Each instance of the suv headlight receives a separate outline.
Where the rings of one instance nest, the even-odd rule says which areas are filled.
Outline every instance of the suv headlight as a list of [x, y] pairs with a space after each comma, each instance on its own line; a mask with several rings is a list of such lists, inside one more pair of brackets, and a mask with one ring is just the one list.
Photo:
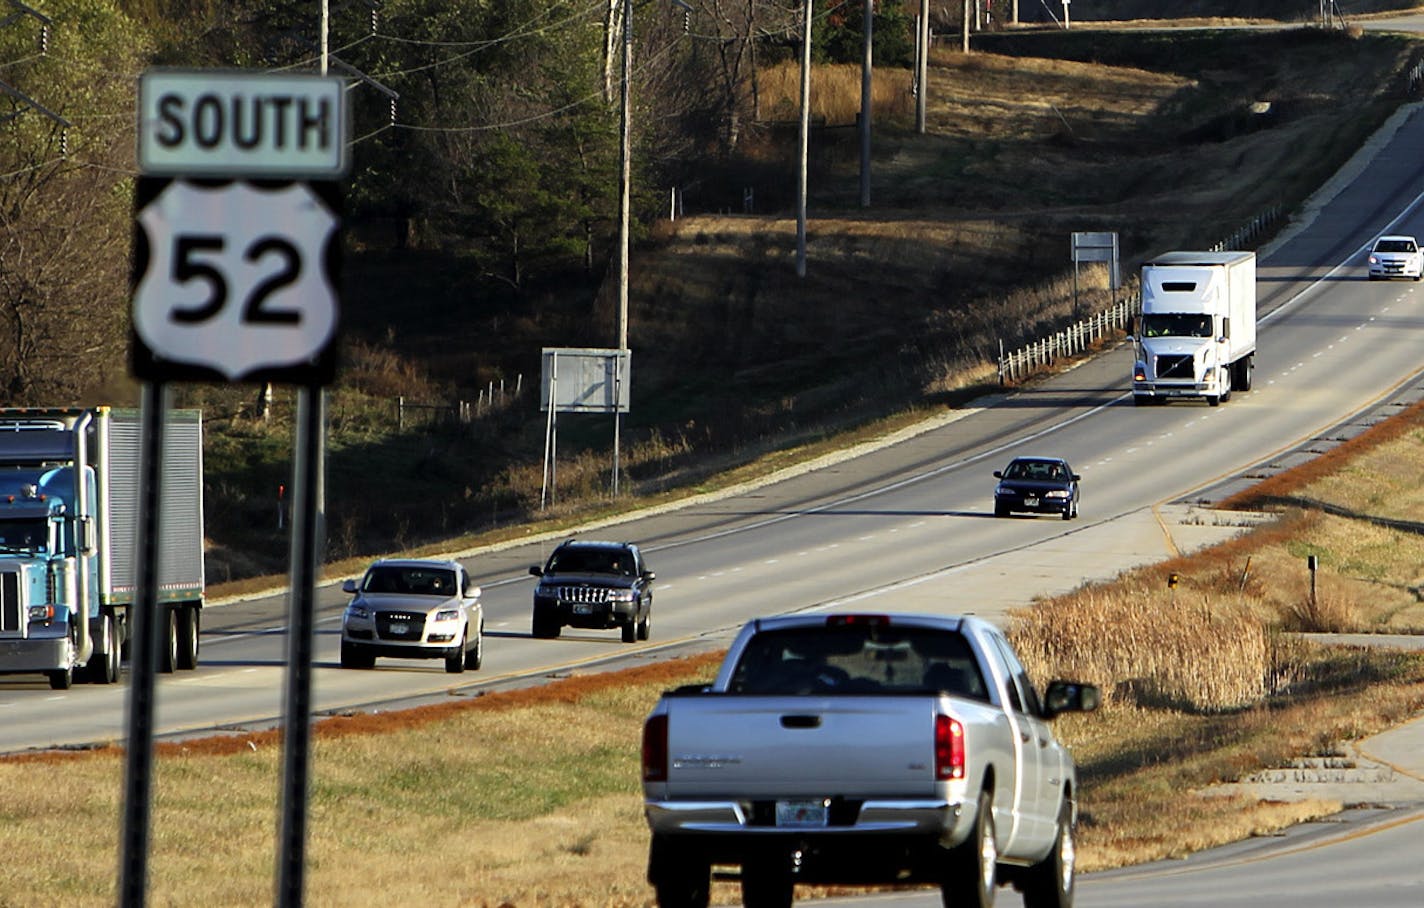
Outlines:
[[370, 618], [370, 612], [368, 608], [363, 605], [352, 604], [348, 606], [346, 614], [348, 618], [365, 619]]
[[609, 591], [608, 598], [610, 602], [632, 602], [635, 598], [635, 592], [631, 589], [617, 589]]
[[434, 622], [442, 622], [455, 621], [459, 619], [460, 613], [458, 609], [444, 609], [435, 613]]

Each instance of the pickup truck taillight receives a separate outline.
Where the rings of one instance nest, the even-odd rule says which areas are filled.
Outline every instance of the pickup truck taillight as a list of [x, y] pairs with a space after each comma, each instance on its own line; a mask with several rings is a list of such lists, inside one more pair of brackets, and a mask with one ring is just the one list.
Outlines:
[[[965, 779], [965, 760], [964, 731], [962, 723], [946, 715], [935, 715], [935, 776], [937, 780]], [[645, 741], [645, 768], [647, 750]]]
[[668, 717], [666, 713], [652, 715], [644, 724], [642, 746], [642, 777], [644, 782], [664, 782], [668, 780]]

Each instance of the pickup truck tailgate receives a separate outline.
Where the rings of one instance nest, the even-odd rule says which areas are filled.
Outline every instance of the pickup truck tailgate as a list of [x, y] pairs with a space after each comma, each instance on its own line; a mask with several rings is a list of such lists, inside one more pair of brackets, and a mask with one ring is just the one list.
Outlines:
[[830, 796], [876, 797], [880, 796], [927, 797], [934, 793], [934, 715], [944, 710], [942, 699], [934, 696], [774, 696], [711, 694], [675, 698], [668, 713], [668, 784], [681, 798]]

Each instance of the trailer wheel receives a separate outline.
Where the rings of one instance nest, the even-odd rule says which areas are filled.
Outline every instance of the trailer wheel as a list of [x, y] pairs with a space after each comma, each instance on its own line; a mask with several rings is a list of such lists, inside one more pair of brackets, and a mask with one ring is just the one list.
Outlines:
[[1233, 386], [1236, 391], [1248, 392], [1252, 389], [1254, 365], [1253, 360], [1253, 355], [1247, 355], [1233, 364]]
[[85, 680], [97, 684], [112, 684], [118, 680], [121, 668], [120, 646], [114, 616], [104, 613], [100, 618], [100, 626], [96, 638], [94, 652], [85, 670]]
[[192, 670], [197, 668], [199, 663], [200, 637], [200, 610], [194, 605], [188, 604], [176, 608], [177, 655], [176, 660], [177, 669]]
[[161, 605], [158, 610], [158, 617], [161, 624], [159, 631], [159, 641], [160, 647], [158, 663], [158, 670], [162, 673], [172, 673], [178, 668], [179, 653], [177, 619], [177, 608]]

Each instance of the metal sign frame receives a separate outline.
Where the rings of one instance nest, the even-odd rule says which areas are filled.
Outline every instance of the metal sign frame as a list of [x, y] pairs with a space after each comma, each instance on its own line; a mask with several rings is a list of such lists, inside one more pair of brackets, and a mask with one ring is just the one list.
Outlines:
[[557, 412], [614, 414], [613, 460], [611, 485], [613, 496], [619, 492], [621, 416], [629, 411], [631, 379], [631, 350], [594, 348], [543, 348], [541, 360], [540, 411], [547, 413], [541, 500], [541, 510], [553, 499], [556, 487]]

